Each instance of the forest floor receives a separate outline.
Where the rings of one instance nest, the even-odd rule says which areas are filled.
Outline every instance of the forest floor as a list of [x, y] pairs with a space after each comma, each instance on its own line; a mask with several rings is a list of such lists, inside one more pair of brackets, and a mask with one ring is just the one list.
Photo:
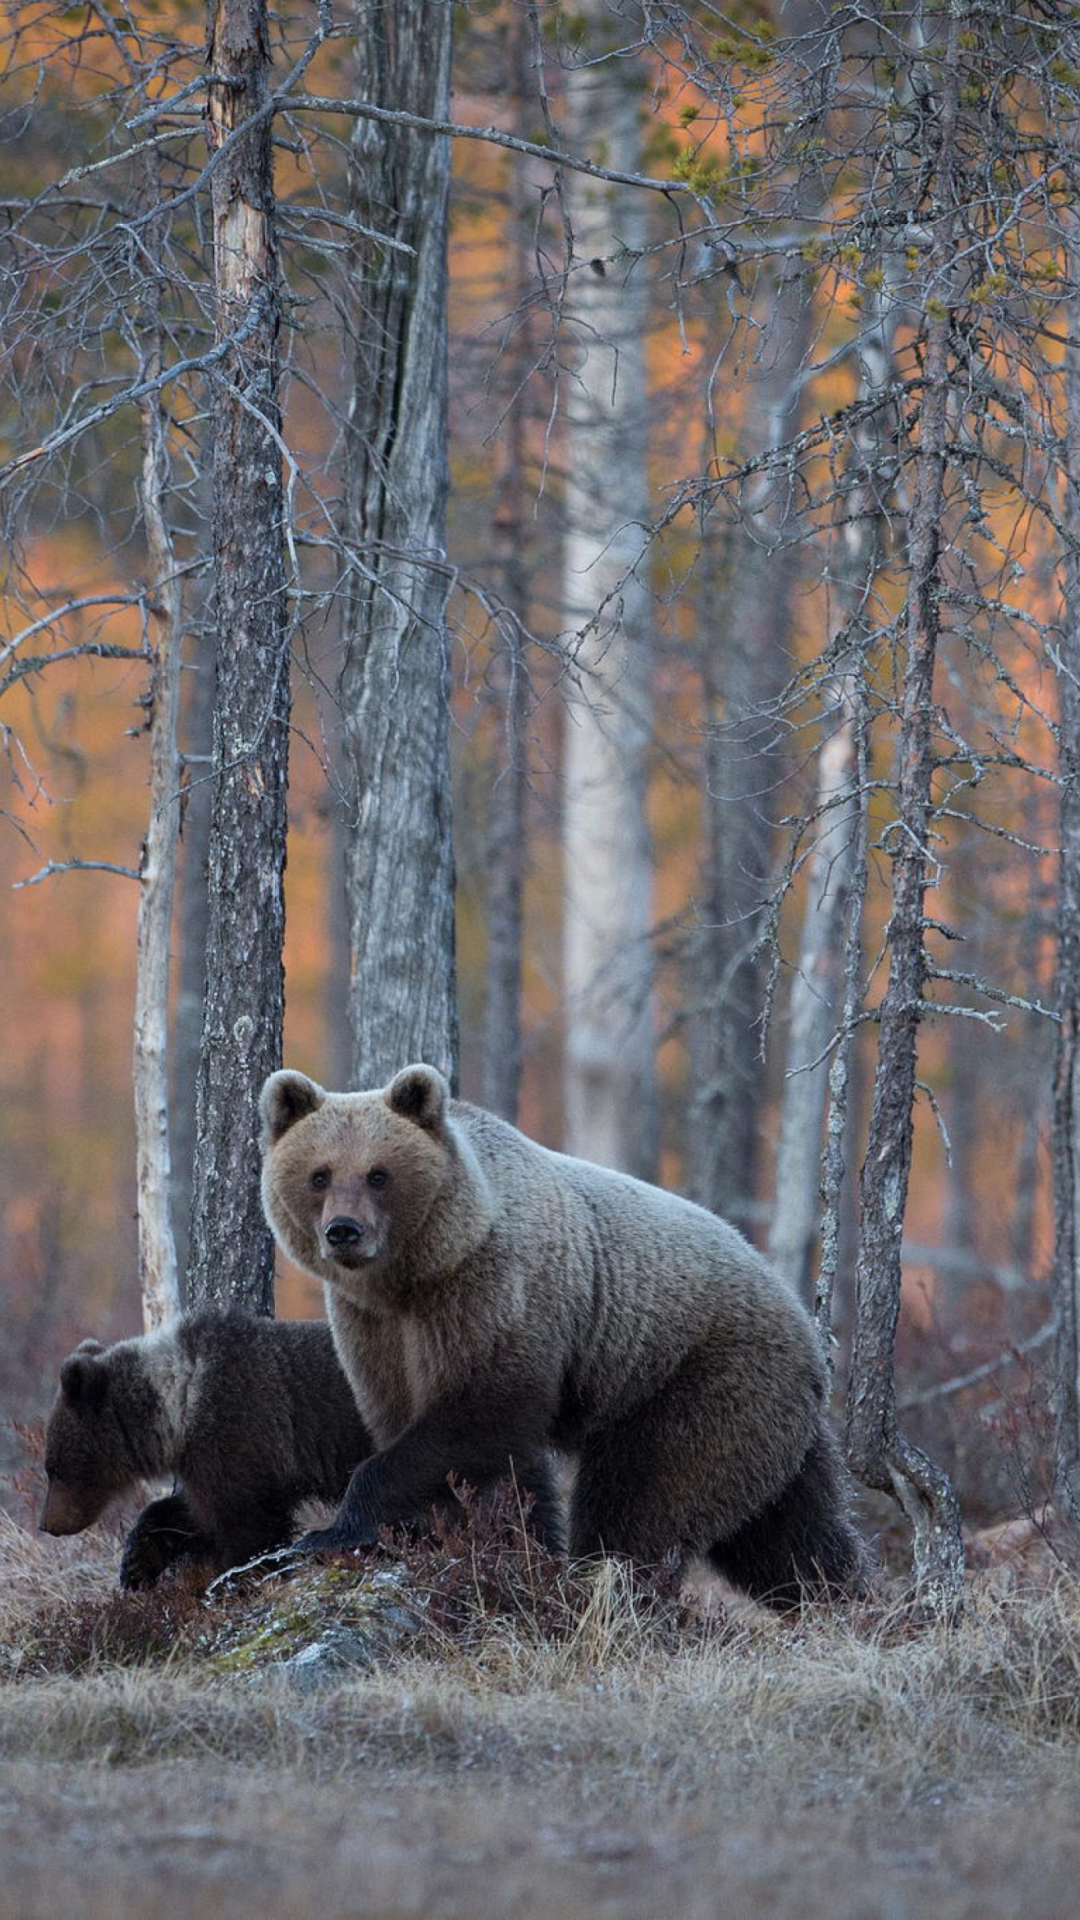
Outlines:
[[[882, 1596], [854, 1611], [773, 1618], [746, 1604], [687, 1607], [658, 1585], [634, 1584], [616, 1563], [577, 1577], [503, 1537], [474, 1544], [464, 1534], [381, 1567], [382, 1598], [373, 1600], [370, 1569], [333, 1568], [204, 1597], [175, 1579], [150, 1596], [117, 1596], [118, 1534], [103, 1529], [60, 1543], [0, 1515], [0, 1916], [218, 1920], [495, 1920], [758, 1920], [1074, 1916], [1080, 1907], [1080, 1585], [1062, 1576], [1023, 1591], [975, 1575], [959, 1626], [919, 1626]], [[374, 1622], [383, 1606], [391, 1623], [367, 1665], [309, 1673], [288, 1663], [317, 1620], [333, 1634]]]

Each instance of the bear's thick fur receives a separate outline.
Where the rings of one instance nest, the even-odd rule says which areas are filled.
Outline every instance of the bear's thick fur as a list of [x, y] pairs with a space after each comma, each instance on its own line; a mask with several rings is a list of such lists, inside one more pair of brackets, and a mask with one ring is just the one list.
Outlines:
[[120, 1576], [123, 1587], [151, 1587], [167, 1567], [181, 1560], [205, 1562], [217, 1573], [288, 1542], [296, 1508], [308, 1497], [336, 1504], [372, 1446], [325, 1324], [273, 1321], [240, 1312], [207, 1310], [183, 1316], [169, 1328], [107, 1347], [88, 1339], [64, 1362], [46, 1434], [47, 1493], [40, 1524], [50, 1534], [79, 1533], [140, 1480], [175, 1474], [176, 1490], [146, 1506], [126, 1542]]
[[440, 1493], [450, 1472], [477, 1486], [512, 1469], [558, 1534], [548, 1446], [577, 1455], [569, 1544], [575, 1556], [608, 1551], [655, 1563], [669, 1553], [703, 1554], [734, 1583], [776, 1604], [860, 1585], [864, 1555], [847, 1511], [847, 1480], [823, 1410], [823, 1370], [813, 1326], [790, 1291], [732, 1227], [681, 1198], [618, 1173], [544, 1149], [492, 1114], [455, 1100], [434, 1068], [405, 1067], [385, 1090], [331, 1095], [296, 1071], [273, 1074], [264, 1088], [264, 1205], [277, 1238], [290, 1257], [323, 1282], [337, 1348], [378, 1451], [356, 1470], [332, 1527], [304, 1538], [309, 1548], [370, 1545], [380, 1527], [412, 1519]]

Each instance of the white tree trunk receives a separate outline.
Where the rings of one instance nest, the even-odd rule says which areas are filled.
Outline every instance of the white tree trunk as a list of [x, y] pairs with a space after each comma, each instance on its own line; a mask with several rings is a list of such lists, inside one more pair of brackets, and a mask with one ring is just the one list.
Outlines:
[[[215, 637], [211, 610], [212, 582], [210, 565], [186, 590], [188, 653], [185, 663], [186, 693], [181, 716], [181, 767], [186, 771], [179, 856], [179, 909], [175, 930], [176, 991], [172, 1023], [171, 1072], [172, 1108], [171, 1147], [172, 1171], [172, 1215], [179, 1273], [186, 1275], [189, 1255], [196, 1131], [195, 1112], [205, 990], [208, 919], [208, 862], [212, 789], [208, 774], [211, 767], [215, 670]], [[205, 478], [211, 478], [212, 456], [202, 453]], [[210, 504], [208, 499], [206, 519], [209, 539]]]
[[[140, 868], [133, 1059], [139, 1271], [144, 1325], [148, 1331], [175, 1317], [180, 1308], [178, 1268], [171, 1216], [168, 1044], [171, 919], [176, 870], [180, 776], [177, 743], [183, 609], [182, 592], [166, 511], [169, 465], [164, 413], [158, 393], [141, 401], [142, 462], [140, 491], [149, 567], [147, 630], [151, 659], [149, 718], [149, 815]], [[159, 284], [151, 286], [150, 349], [145, 374], [152, 378], [160, 370]], [[160, 185], [156, 154], [147, 167], [148, 186], [155, 199]]]
[[[819, 1207], [822, 1131], [829, 1067], [826, 1052], [837, 1029], [843, 981], [842, 925], [862, 802], [857, 790], [855, 736], [863, 639], [873, 620], [871, 604], [880, 554], [883, 517], [893, 482], [894, 453], [885, 419], [878, 412], [865, 419], [855, 438], [851, 491], [843, 506], [839, 578], [832, 580], [833, 643], [846, 642], [827, 694], [817, 768], [816, 821], [797, 965], [791, 991], [785, 1080], [783, 1085], [774, 1206], [769, 1251], [774, 1264], [805, 1296], [809, 1294]], [[896, 308], [872, 316], [860, 349], [860, 397], [882, 403], [891, 374]]]
[[[644, 555], [649, 517], [645, 274], [641, 264], [618, 256], [645, 244], [642, 197], [574, 174], [564, 184], [574, 250], [565, 315], [571, 363], [567, 396], [567, 474], [563, 596], [576, 664], [566, 714], [563, 775], [564, 973], [566, 1008], [565, 1149], [646, 1178], [656, 1173], [657, 1130], [651, 931], [651, 848], [646, 812], [647, 757], [651, 734], [651, 616]], [[629, 172], [638, 166], [644, 74], [638, 62], [629, 58], [570, 70], [567, 81], [568, 136], [577, 150], [588, 153], [602, 134], [606, 165]], [[603, 0], [587, 0], [585, 44], [592, 47], [617, 18]]]
[[149, 1330], [175, 1317], [180, 1307], [177, 1261], [170, 1211], [171, 1185], [168, 1066], [169, 949], [179, 810], [179, 765], [177, 745], [182, 609], [182, 593], [163, 507], [167, 468], [164, 422], [156, 394], [142, 403], [142, 501], [152, 584], [147, 603], [151, 658], [149, 817], [140, 870], [134, 1034], [134, 1086], [139, 1263], [144, 1327]]

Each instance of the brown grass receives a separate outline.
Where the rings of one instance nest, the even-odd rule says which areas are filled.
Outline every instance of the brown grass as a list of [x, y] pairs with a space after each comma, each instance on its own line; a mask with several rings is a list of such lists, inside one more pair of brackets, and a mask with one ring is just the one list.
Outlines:
[[996, 1592], [980, 1577], [961, 1625], [916, 1631], [903, 1609], [879, 1600], [847, 1615], [817, 1612], [778, 1621], [747, 1606], [701, 1614], [613, 1562], [573, 1578], [519, 1543], [454, 1537], [409, 1557], [414, 1580], [427, 1594], [426, 1624], [384, 1668], [302, 1696], [264, 1666], [238, 1677], [211, 1671], [206, 1655], [224, 1629], [242, 1631], [246, 1609], [288, 1602], [288, 1582], [205, 1606], [187, 1590], [117, 1600], [113, 1544], [53, 1542], [0, 1521], [5, 1580], [0, 1606], [0, 1848], [12, 1867], [0, 1890], [0, 1914], [200, 1912], [277, 1920], [278, 1914], [556, 1916], [860, 1915], [1065, 1914], [1076, 1910], [1080, 1860], [1073, 1815], [1080, 1758], [1080, 1588], [1064, 1575], [1038, 1590]]

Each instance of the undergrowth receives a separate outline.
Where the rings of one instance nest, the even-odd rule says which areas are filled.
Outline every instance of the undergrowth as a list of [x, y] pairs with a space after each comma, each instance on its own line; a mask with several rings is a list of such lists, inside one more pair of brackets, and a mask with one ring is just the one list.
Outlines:
[[[1080, 1755], [1080, 1586], [1064, 1572], [1036, 1586], [997, 1591], [984, 1574], [969, 1580], [967, 1609], [956, 1626], [920, 1624], [893, 1589], [848, 1609], [813, 1608], [779, 1618], [714, 1593], [705, 1607], [681, 1589], [672, 1566], [644, 1572], [612, 1559], [571, 1567], [528, 1537], [514, 1502], [464, 1499], [459, 1524], [443, 1523], [432, 1540], [388, 1539], [379, 1552], [248, 1575], [203, 1593], [193, 1575], [169, 1576], [152, 1594], [121, 1594], [115, 1587], [119, 1540], [95, 1530], [75, 1541], [51, 1541], [0, 1515], [0, 1550], [7, 1576], [0, 1598], [0, 1753], [10, 1758], [219, 1759], [297, 1769], [321, 1779], [366, 1771], [416, 1779], [431, 1770], [614, 1797], [724, 1795], [730, 1804], [937, 1804], [945, 1795], [994, 1806], [1022, 1787], [1048, 1792], [1073, 1780]], [[306, 1697], [291, 1689], [289, 1657], [324, 1636], [370, 1634], [374, 1657]], [[382, 1636], [391, 1611], [399, 1626]]]

